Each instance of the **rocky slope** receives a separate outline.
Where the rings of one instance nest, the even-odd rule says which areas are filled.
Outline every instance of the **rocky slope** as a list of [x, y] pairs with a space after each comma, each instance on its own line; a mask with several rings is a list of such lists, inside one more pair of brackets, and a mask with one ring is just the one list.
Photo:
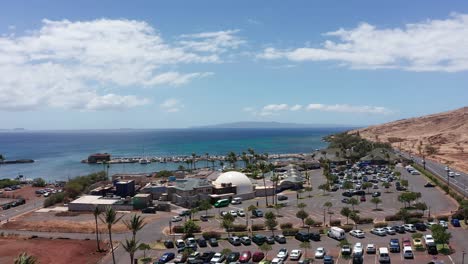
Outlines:
[[371, 141], [389, 142], [396, 148], [411, 152], [416, 154], [428, 156], [427, 146], [431, 146], [438, 150], [436, 154], [429, 157], [442, 163], [449, 163], [453, 166], [465, 172], [468, 172], [468, 107], [464, 107], [456, 110], [420, 117], [400, 120], [357, 130], [351, 131], [352, 134], [358, 132], [363, 137]]

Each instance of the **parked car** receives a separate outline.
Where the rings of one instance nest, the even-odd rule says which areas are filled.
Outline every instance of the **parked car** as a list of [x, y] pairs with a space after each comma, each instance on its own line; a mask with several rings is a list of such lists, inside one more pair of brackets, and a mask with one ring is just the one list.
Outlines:
[[278, 258], [273, 258], [273, 261], [272, 259], [271, 264], [283, 264], [284, 263], [282, 259]]
[[385, 230], [388, 235], [394, 235], [396, 234], [395, 230], [391, 227], [384, 227], [383, 229]]
[[433, 242], [428, 242], [430, 243], [426, 243], [426, 247], [428, 254], [433, 255], [434, 255], [438, 254], [438, 252], [436, 244]]
[[188, 261], [190, 262], [194, 261], [200, 257], [201, 253], [197, 251], [193, 252], [188, 256]]
[[240, 209], [238, 210], [237, 211], [237, 215], [240, 217], [245, 217], [245, 213], [244, 210]]
[[444, 220], [440, 220], [439, 222], [439, 226], [440, 225], [446, 229], [448, 228], [448, 223]]
[[404, 224], [403, 226], [405, 230], [405, 231], [412, 232], [416, 232], [416, 227], [412, 224]]
[[424, 240], [427, 246], [428, 243], [435, 243], [433, 236], [431, 234], [427, 234], [423, 236]]
[[431, 187], [435, 187], [435, 185], [430, 182], [428, 182], [423, 186], [425, 187], [429, 187], [427, 188]]
[[198, 245], [201, 247], [206, 247], [207, 245], [207, 241], [202, 237], [203, 238], [199, 238], [197, 241]]
[[200, 218], [200, 220], [204, 222], [208, 221], [208, 216], [204, 215], [201, 215]]
[[403, 257], [406, 259], [413, 259], [414, 257], [413, 251], [411, 247], [412, 246], [404, 246], [403, 251]]
[[211, 264], [222, 263], [224, 262], [225, 258], [225, 257], [221, 252], [220, 254], [219, 252], [214, 254], [210, 261]]
[[341, 249], [341, 255], [346, 256], [351, 255], [352, 251], [350, 245], [346, 244], [342, 246]]
[[324, 255], [323, 262], [325, 264], [334, 264], [334, 260], [332, 256], [327, 256], [329, 255], [325, 256]]
[[380, 263], [390, 263], [390, 256], [387, 248], [385, 247], [380, 247], [378, 253], [379, 264]]
[[218, 246], [218, 242], [216, 238], [211, 238], [208, 240], [208, 244], [209, 243], [211, 247], [216, 247]]
[[401, 251], [399, 240], [396, 238], [391, 238], [389, 244], [389, 248], [390, 252], [397, 252], [397, 253]]
[[308, 234], [309, 236], [309, 240], [316, 241], [320, 241], [321, 238], [320, 233], [316, 232], [312, 232]]
[[323, 259], [326, 254], [326, 251], [324, 247], [319, 247], [315, 250], [315, 254], [314, 255], [316, 259]]
[[174, 259], [174, 263], [185, 263], [187, 260], [187, 256], [188, 258], [187, 254], [178, 254]]
[[259, 210], [260, 209], [256, 209], [252, 211], [252, 215], [256, 217], [263, 217], [263, 211]]
[[177, 241], [176, 239], [176, 247], [179, 248], [183, 248], [187, 245], [185, 243], [182, 239], [178, 239]]
[[423, 232], [427, 230], [427, 226], [423, 223], [415, 223], [414, 225], [416, 229], [416, 230], [420, 231], [424, 231]]
[[252, 261], [254, 262], [258, 262], [264, 259], [265, 255], [263, 252], [254, 252], [252, 255]]
[[211, 251], [206, 252], [202, 253], [202, 255], [198, 258], [204, 263], [209, 263], [213, 256], [214, 256], [215, 252]]
[[234, 217], [237, 217], [237, 211], [235, 210], [230, 210], [229, 213], [231, 215]]
[[275, 235], [274, 238], [275, 236], [275, 241], [281, 244], [285, 244], [286, 242], [286, 237], [283, 235]]
[[385, 236], [387, 233], [385, 229], [381, 228], [373, 228], [372, 230], [371, 228], [371, 233], [379, 236]]
[[275, 243], [275, 239], [274, 236], [270, 236], [266, 237], [266, 243], [269, 244], [274, 244]]
[[406, 232], [404, 226], [400, 225], [396, 225], [391, 227], [393, 228], [391, 229], [395, 230], [396, 233], [404, 234]]
[[277, 197], [278, 201], [283, 201], [288, 200], [288, 197], [284, 195], [278, 195]]
[[363, 255], [361, 254], [354, 254], [352, 260], [352, 264], [362, 264], [364, 262], [363, 257]]
[[171, 220], [173, 222], [177, 222], [182, 221], [182, 218], [179, 216], [173, 216]]
[[239, 237], [235, 236], [231, 236], [229, 237], [228, 238], [228, 242], [234, 246], [239, 246], [241, 245], [241, 241]]
[[451, 224], [455, 227], [460, 227], [461, 226], [460, 223], [459, 219], [451, 219]]
[[240, 238], [240, 240], [242, 244], [248, 246], [249, 244], [250, 246], [252, 242], [251, 240], [248, 236], [243, 236], [245, 237]]
[[353, 254], [356, 255], [362, 255], [363, 253], [363, 248], [362, 243], [358, 242], [354, 245], [353, 250]]
[[227, 263], [230, 263], [238, 261], [240, 257], [240, 253], [238, 252], [231, 252], [227, 257], [226, 259]]
[[361, 202], [365, 202], [366, 201], [366, 197], [365, 196], [361, 196], [360, 199]]
[[166, 263], [170, 261], [175, 258], [175, 254], [171, 252], [167, 252], [165, 253], [159, 258], [159, 262], [162, 263]]
[[294, 249], [292, 250], [291, 251], [290, 256], [290, 260], [298, 260], [300, 259], [302, 255], [302, 251], [298, 249]]
[[283, 261], [287, 260], [289, 253], [288, 255], [288, 250], [285, 248], [281, 248], [278, 253], [277, 256], [277, 258], [284, 260]]
[[366, 253], [369, 254], [375, 254], [376, 252], [376, 248], [374, 244], [367, 244], [366, 249]]
[[167, 248], [174, 248], [174, 244], [172, 240], [165, 240], [164, 242], [164, 246]]
[[266, 236], [259, 234], [257, 234], [253, 236], [252, 239], [253, 242], [258, 245], [261, 245], [266, 242], [267, 239]]
[[420, 247], [422, 247], [423, 246], [422, 241], [420, 238], [414, 238], [413, 241], [413, 246], [417, 248]]
[[349, 198], [344, 198], [340, 201], [343, 203], [344, 203], [348, 204], [349, 202]]
[[302, 242], [309, 241], [309, 234], [306, 232], [301, 231], [297, 233], [296, 232], [295, 238], [300, 241]]
[[403, 238], [402, 239], [402, 245], [403, 247], [407, 247], [407, 246], [411, 247], [411, 241], [409, 237], [405, 237]]
[[372, 197], [380, 197], [381, 195], [381, 193], [379, 192], [373, 192], [372, 195]]
[[357, 229], [355, 230], [351, 230], [349, 233], [350, 235], [355, 237], [358, 238], [363, 238], [365, 237], [365, 233], [361, 230]]
[[246, 263], [250, 261], [252, 255], [250, 251], [243, 251], [240, 256], [239, 258], [239, 262], [244, 263]]
[[149, 214], [155, 214], [156, 212], [156, 208], [154, 207], [149, 207], [142, 209], [142, 213]]

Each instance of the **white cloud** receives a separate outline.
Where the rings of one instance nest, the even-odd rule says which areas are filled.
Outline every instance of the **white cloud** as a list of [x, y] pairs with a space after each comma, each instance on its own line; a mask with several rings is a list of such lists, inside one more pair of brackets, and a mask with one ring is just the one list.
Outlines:
[[292, 111], [298, 111], [302, 109], [302, 105], [297, 104], [293, 106], [289, 109]]
[[205, 32], [194, 34], [186, 34], [181, 36], [182, 40], [178, 43], [183, 47], [190, 50], [194, 50], [200, 52], [207, 52], [220, 53], [225, 52], [231, 49], [236, 49], [247, 42], [236, 35], [240, 31], [236, 29], [237, 30], [231, 30], [211, 32]]
[[160, 104], [160, 108], [164, 110], [166, 112], [172, 113], [175, 112], [179, 112], [184, 106], [180, 101], [180, 100], [173, 98], [168, 98], [170, 99], [166, 99], [163, 103]]
[[455, 72], [468, 70], [468, 14], [452, 14], [449, 18], [442, 20], [428, 20], [412, 24], [407, 24], [402, 28], [395, 28], [381, 29], [367, 23], [363, 23], [352, 29], [347, 30], [342, 28], [336, 31], [325, 33], [326, 37], [336, 37], [339, 41], [326, 40], [320, 48], [306, 47], [282, 50], [271, 47], [265, 49], [256, 57], [269, 60], [278, 59], [286, 59], [292, 61], [337, 61], [351, 68], [360, 69], [371, 69], [396, 68], [411, 71], [432, 71]]
[[265, 111], [282, 111], [290, 109], [288, 108], [290, 107], [286, 104], [270, 104], [265, 106], [264, 106], [262, 110]]
[[360, 106], [344, 104], [336, 104], [332, 105], [318, 104], [314, 103], [316, 104], [311, 104], [307, 105], [305, 109], [309, 111], [323, 111], [330, 112], [353, 113], [360, 113], [381, 114], [391, 114], [393, 111], [384, 107], [378, 106]]
[[179, 42], [167, 43], [153, 27], [142, 21], [98, 19], [90, 21], [78, 21], [74, 22], [66, 20], [57, 21], [43, 20], [40, 29], [27, 32], [20, 36], [14, 33], [0, 37], [0, 97], [0, 110], [14, 111], [35, 109], [46, 107], [87, 110], [122, 109], [148, 104], [149, 100], [132, 95], [121, 94], [122, 90], [138, 87], [153, 87], [157, 85], [183, 85], [194, 79], [212, 75], [212, 72], [182, 72], [174, 70], [184, 65], [203, 63], [222, 63], [220, 53], [236, 48], [240, 43], [238, 37], [231, 37], [237, 32], [227, 31], [200, 33], [191, 37], [201, 41], [212, 40], [216, 41], [215, 48], [201, 52], [201, 48], [187, 46]]

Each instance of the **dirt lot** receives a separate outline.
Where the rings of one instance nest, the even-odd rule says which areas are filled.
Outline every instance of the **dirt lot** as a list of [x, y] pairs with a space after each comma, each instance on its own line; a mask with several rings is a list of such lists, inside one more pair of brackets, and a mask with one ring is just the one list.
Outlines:
[[18, 238], [0, 238], [0, 263], [13, 263], [13, 261], [20, 253], [25, 252], [38, 258], [38, 263], [44, 264], [47, 263], [61, 264], [84, 263], [89, 264], [98, 262], [106, 253], [96, 253], [96, 245], [95, 241], [75, 240], [60, 240], [42, 239], [38, 238], [36, 239]]
[[0, 197], [9, 198], [13, 198], [22, 197], [26, 199], [26, 201], [31, 201], [40, 200], [44, 199], [37, 195], [36, 196], [35, 191], [43, 188], [28, 186], [30, 185], [22, 185], [24, 186], [20, 189], [12, 191], [4, 191], [2, 195], [0, 195]]
[[[1, 227], [4, 229], [27, 230], [31, 231], [75, 233], [94, 233], [95, 229], [95, 220], [92, 213], [87, 213], [71, 214], [68, 216], [57, 216], [58, 212], [34, 212], [26, 214], [8, 222]], [[122, 221], [113, 226], [113, 231], [116, 233], [127, 232], [128, 230]], [[156, 221], [160, 218], [162, 214], [148, 215], [144, 214], [143, 218], [146, 223]], [[101, 232], [107, 232], [106, 227], [99, 218], [98, 221], [99, 227]], [[122, 220], [130, 219], [131, 213], [125, 213]]]

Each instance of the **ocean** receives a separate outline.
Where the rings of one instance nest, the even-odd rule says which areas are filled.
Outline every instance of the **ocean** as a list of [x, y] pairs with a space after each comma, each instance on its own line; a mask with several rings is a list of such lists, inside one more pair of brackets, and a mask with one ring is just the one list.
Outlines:
[[[14, 178], [20, 174], [27, 178], [41, 177], [49, 181], [65, 179], [102, 170], [104, 166], [95, 164], [84, 164], [79, 161], [87, 158], [89, 154], [101, 152], [110, 153], [114, 156], [132, 157], [137, 156], [166, 156], [199, 154], [224, 155], [231, 151], [240, 154], [249, 148], [253, 148], [257, 153], [277, 154], [282, 153], [309, 153], [317, 149], [326, 147], [327, 143], [322, 140], [324, 136], [346, 130], [346, 128], [314, 128], [312, 129], [175, 129], [153, 130], [120, 130], [36, 131], [0, 132], [0, 151], [8, 160], [25, 159], [34, 159], [35, 163], [0, 165], [0, 178]], [[152, 163], [147, 165], [137, 164], [112, 164], [108, 174], [120, 173], [151, 172], [169, 169], [174, 169], [183, 164], [167, 163]], [[206, 162], [200, 162], [201, 166], [206, 166]]]

